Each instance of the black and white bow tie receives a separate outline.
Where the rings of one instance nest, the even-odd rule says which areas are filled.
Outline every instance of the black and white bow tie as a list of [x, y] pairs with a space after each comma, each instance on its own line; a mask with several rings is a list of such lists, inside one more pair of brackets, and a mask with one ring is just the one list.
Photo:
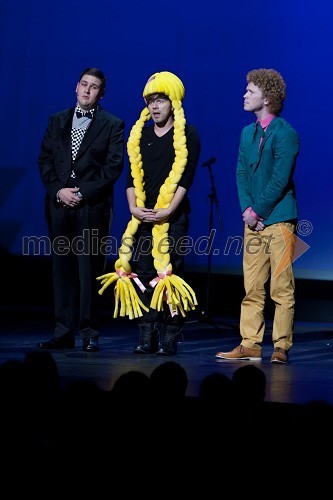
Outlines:
[[77, 112], [76, 110], [76, 117], [78, 118], [85, 117], [91, 119], [93, 118], [93, 113], [91, 111], [85, 112], [87, 113], [84, 113], [78, 110]]

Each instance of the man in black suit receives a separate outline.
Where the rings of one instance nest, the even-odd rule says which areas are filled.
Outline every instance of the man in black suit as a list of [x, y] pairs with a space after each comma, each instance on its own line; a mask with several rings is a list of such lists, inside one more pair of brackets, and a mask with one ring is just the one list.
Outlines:
[[88, 68], [82, 72], [76, 87], [77, 102], [75, 107], [51, 115], [42, 143], [38, 161], [41, 177], [46, 189], [46, 215], [49, 226], [53, 253], [53, 273], [55, 320], [54, 336], [48, 341], [38, 343], [40, 349], [70, 349], [75, 347], [75, 334], [77, 329], [82, 339], [84, 351], [94, 352], [99, 350], [98, 340], [100, 333], [97, 320], [98, 291], [96, 277], [104, 272], [107, 257], [105, 248], [113, 218], [113, 191], [115, 182], [122, 172], [124, 159], [124, 121], [101, 108], [99, 102], [105, 91], [106, 79], [102, 71], [96, 68]]

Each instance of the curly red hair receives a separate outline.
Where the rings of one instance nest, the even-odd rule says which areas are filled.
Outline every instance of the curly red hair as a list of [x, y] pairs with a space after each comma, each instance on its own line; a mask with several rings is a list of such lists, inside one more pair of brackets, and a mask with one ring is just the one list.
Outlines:
[[272, 114], [277, 115], [282, 111], [284, 101], [286, 97], [286, 84], [282, 76], [277, 70], [261, 68], [259, 69], [255, 69], [248, 72], [246, 77], [247, 83], [251, 82], [255, 85], [260, 88], [264, 96], [269, 102], [268, 108]]

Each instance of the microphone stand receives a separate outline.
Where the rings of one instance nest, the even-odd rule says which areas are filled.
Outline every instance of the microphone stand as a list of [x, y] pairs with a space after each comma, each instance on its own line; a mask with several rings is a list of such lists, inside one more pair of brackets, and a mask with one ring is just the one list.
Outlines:
[[207, 161], [207, 167], [209, 172], [211, 183], [211, 192], [208, 196], [210, 201], [209, 220], [209, 249], [207, 267], [207, 284], [206, 293], [205, 306], [201, 313], [201, 319], [206, 322], [210, 323], [214, 328], [221, 329], [215, 322], [211, 320], [210, 315], [209, 309], [210, 299], [211, 275], [211, 259], [212, 255], [211, 250], [211, 243], [212, 239], [215, 234], [216, 230], [213, 231], [213, 217], [214, 205], [217, 212], [220, 231], [223, 231], [222, 219], [221, 214], [219, 209], [217, 193], [214, 180], [214, 176], [212, 170], [211, 163]]

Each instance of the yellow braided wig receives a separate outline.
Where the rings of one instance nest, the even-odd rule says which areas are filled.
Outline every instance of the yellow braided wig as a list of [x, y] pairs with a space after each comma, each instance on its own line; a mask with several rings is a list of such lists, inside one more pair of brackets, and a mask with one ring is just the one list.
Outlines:
[[[174, 142], [175, 158], [170, 172], [163, 185], [161, 186], [155, 208], [167, 208], [172, 200], [187, 163], [188, 153], [185, 132], [185, 126], [186, 122], [182, 103], [185, 93], [184, 85], [178, 77], [172, 73], [165, 71], [151, 75], [144, 88], [143, 94], [144, 98], [152, 94], [166, 94], [171, 101], [174, 112]], [[195, 293], [189, 285], [181, 278], [172, 273], [168, 243], [169, 222], [154, 224], [152, 230], [153, 244], [152, 255], [154, 259], [154, 266], [157, 272], [157, 277], [151, 282], [154, 287], [154, 291], [150, 307], [162, 312], [164, 301], [168, 304], [172, 314], [181, 313], [184, 317], [187, 311], [194, 309], [197, 304]], [[133, 279], [138, 282], [139, 277], [132, 272], [130, 262], [132, 255], [128, 248], [133, 245], [135, 235], [141, 221], [132, 216], [123, 235], [122, 242], [127, 242], [125, 247], [123, 243], [119, 250], [119, 257], [115, 264], [115, 272], [106, 274], [97, 278], [103, 284], [98, 294], [102, 294], [107, 287], [116, 281], [114, 317], [121, 316], [127, 316], [131, 319], [142, 315], [142, 309], [149, 311], [139, 298], [132, 281]], [[145, 207], [144, 175], [140, 150], [140, 142], [145, 122], [151, 118], [148, 108], [146, 106], [132, 128], [127, 144], [127, 148], [135, 192], [137, 207]], [[163, 247], [163, 254], [158, 250]]]

